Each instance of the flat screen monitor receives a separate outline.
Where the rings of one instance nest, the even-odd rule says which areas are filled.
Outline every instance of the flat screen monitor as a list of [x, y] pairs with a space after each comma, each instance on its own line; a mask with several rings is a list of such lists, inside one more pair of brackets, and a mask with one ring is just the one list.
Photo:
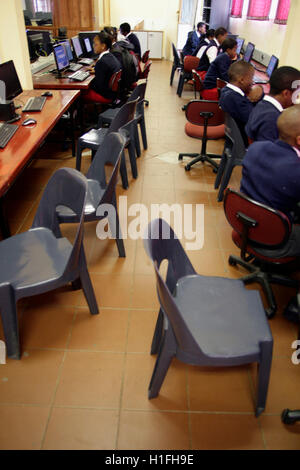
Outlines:
[[69, 61], [65, 47], [61, 44], [56, 45], [58, 46], [54, 46], [54, 53], [57, 69], [60, 72], [67, 69], [69, 66]]
[[87, 53], [88, 53], [92, 52], [92, 48], [90, 40], [87, 36], [84, 40], [85, 45]]
[[74, 51], [77, 59], [83, 56], [83, 51], [78, 36], [76, 37], [74, 37], [71, 39]]
[[73, 55], [70, 43], [67, 39], [66, 41], [61, 41], [60, 44], [61, 44], [65, 47], [67, 54], [67, 56], [70, 62], [74, 59], [73, 56]]
[[276, 56], [272, 55], [266, 71], [266, 75], [267, 73], [268, 77], [271, 77], [272, 74], [276, 69], [278, 65], [279, 60], [278, 59]]
[[236, 50], [238, 56], [240, 54], [244, 44], [245, 39], [238, 37], [236, 40], [238, 44], [237, 51]]
[[14, 65], [13, 60], [0, 64], [0, 80], [4, 82], [6, 87], [6, 100], [12, 100], [23, 92], [22, 87], [20, 83], [19, 78]]
[[249, 42], [246, 49], [243, 60], [247, 62], [250, 62], [252, 58], [255, 49], [255, 45], [253, 43]]

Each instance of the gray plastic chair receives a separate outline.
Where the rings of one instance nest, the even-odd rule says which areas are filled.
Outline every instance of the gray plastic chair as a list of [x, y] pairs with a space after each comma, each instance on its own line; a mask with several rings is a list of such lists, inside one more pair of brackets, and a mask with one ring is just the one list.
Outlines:
[[246, 150], [242, 136], [237, 124], [233, 118], [227, 113], [225, 113], [225, 133], [226, 139], [225, 148], [219, 167], [215, 182], [215, 189], [219, 188], [218, 199], [219, 202], [223, 201], [224, 196], [224, 192], [228, 186], [234, 167], [242, 165], [243, 160]]
[[[80, 171], [82, 153], [84, 149], [88, 148], [92, 150], [92, 158], [93, 158], [100, 145], [101, 145], [106, 135], [112, 132], [121, 132], [126, 138], [125, 148], [128, 148], [133, 178], [137, 178], [137, 171], [135, 147], [134, 143], [135, 141], [135, 137], [131, 123], [134, 119], [136, 109], [137, 99], [134, 101], [130, 101], [124, 104], [118, 111], [109, 128], [92, 129], [78, 139], [76, 158], [76, 169]], [[124, 190], [128, 188], [128, 182], [125, 155], [123, 152], [120, 169]]]
[[[118, 133], [110, 133], [105, 137], [103, 142], [98, 149], [86, 176], [87, 186], [87, 196], [84, 209], [84, 220], [86, 222], [105, 219], [106, 216], [97, 215], [97, 210], [100, 205], [111, 204], [115, 210], [115, 217], [108, 212], [109, 225], [112, 233], [116, 240], [117, 245], [120, 257], [126, 257], [125, 250], [120, 228], [117, 206], [115, 189], [116, 187], [121, 159], [126, 141], [125, 137]], [[63, 206], [57, 206], [57, 212], [60, 223], [73, 223], [78, 221], [78, 216], [71, 210]], [[107, 181], [105, 167], [108, 163], [114, 167], [108, 184]]]
[[[158, 296], [161, 306], [153, 339], [151, 353], [158, 355], [150, 383], [148, 395], [150, 399], [158, 395], [171, 362], [174, 357], [187, 364], [202, 366], [213, 366], [220, 367], [235, 366], [257, 362], [259, 366], [256, 411], [256, 416], [260, 415], [265, 408], [272, 360], [273, 339], [258, 291], [247, 290], [241, 280], [202, 276], [197, 274], [173, 231], [165, 221], [158, 219], [149, 224], [146, 235], [145, 248], [153, 263], [156, 275]], [[168, 260], [168, 267], [166, 281], [162, 279], [159, 270], [161, 264], [164, 259]]]
[[[140, 157], [141, 153], [140, 140], [139, 142], [138, 123], [140, 126], [141, 133], [143, 144], [144, 150], [147, 150], [148, 145], [147, 142], [144, 107], [147, 82], [143, 82], [138, 85], [137, 86], [129, 97], [128, 101], [134, 101], [138, 99], [135, 116], [134, 122], [131, 124], [134, 126], [135, 144], [136, 149], [137, 157]], [[98, 126], [99, 128], [111, 124], [119, 109], [114, 108], [110, 108], [99, 115]]]
[[[0, 257], [1, 261], [0, 280], [0, 309], [7, 350], [8, 358], [20, 359], [20, 351], [17, 309], [16, 305], [19, 299], [44, 293], [65, 285], [71, 282], [76, 289], [80, 285], [84, 292], [91, 314], [99, 314], [97, 303], [87, 268], [83, 244], [84, 210], [87, 192], [87, 182], [84, 176], [73, 169], [63, 168], [56, 171], [49, 181], [41, 199], [33, 224], [30, 230], [0, 242]], [[79, 222], [75, 239], [73, 246], [67, 239], [62, 237], [56, 212], [56, 207], [61, 204], [67, 206], [77, 215]]]

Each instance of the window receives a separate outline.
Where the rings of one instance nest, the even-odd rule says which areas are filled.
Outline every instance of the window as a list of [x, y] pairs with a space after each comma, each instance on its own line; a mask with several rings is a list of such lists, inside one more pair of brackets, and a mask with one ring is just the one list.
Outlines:
[[291, 0], [279, 0], [275, 20], [274, 22], [278, 24], [287, 24], [288, 17], [290, 9]]
[[35, 12], [50, 12], [52, 11], [51, 4], [51, 0], [33, 0], [33, 7]]
[[231, 17], [237, 18], [241, 18], [242, 16], [242, 12], [243, 8], [244, 0], [233, 0], [232, 3], [231, 13]]
[[271, 6], [272, 0], [250, 0], [249, 5], [247, 19], [254, 20], [268, 20]]

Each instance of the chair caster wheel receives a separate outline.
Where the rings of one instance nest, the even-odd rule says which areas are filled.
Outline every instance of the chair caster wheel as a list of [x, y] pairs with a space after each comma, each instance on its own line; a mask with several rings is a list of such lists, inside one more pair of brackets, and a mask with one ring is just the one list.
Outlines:
[[234, 259], [233, 260], [230, 256], [228, 261], [229, 265], [234, 267], [238, 264], [237, 263]]
[[186, 111], [187, 106], [185, 104], [182, 108], [182, 111]]
[[277, 309], [275, 308], [271, 308], [273, 307], [270, 308], [265, 310], [266, 315], [269, 320], [271, 319], [275, 316], [276, 312]]
[[188, 171], [186, 172], [190, 171], [191, 168], [190, 165], [186, 165], [185, 167], [185, 171]]
[[178, 160], [181, 161], [183, 160], [183, 156], [179, 154]]
[[291, 417], [291, 411], [288, 409], [284, 409], [286, 410], [283, 410], [281, 417], [282, 422], [287, 425], [292, 425], [296, 423], [298, 419]]
[[219, 173], [218, 172], [218, 171], [215, 167], [213, 170], [214, 175], [215, 174]]

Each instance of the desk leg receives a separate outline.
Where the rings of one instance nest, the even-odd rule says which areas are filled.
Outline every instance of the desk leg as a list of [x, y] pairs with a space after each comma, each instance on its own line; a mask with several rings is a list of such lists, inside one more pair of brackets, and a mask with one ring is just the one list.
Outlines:
[[72, 151], [72, 156], [75, 157], [75, 150], [76, 152], [75, 143], [75, 134], [74, 117], [74, 111], [75, 107], [72, 105], [70, 109], [70, 121], [71, 133]]
[[6, 215], [5, 210], [3, 206], [3, 198], [0, 198], [0, 228], [2, 235], [4, 239], [8, 238], [12, 235], [11, 234], [8, 222]]

